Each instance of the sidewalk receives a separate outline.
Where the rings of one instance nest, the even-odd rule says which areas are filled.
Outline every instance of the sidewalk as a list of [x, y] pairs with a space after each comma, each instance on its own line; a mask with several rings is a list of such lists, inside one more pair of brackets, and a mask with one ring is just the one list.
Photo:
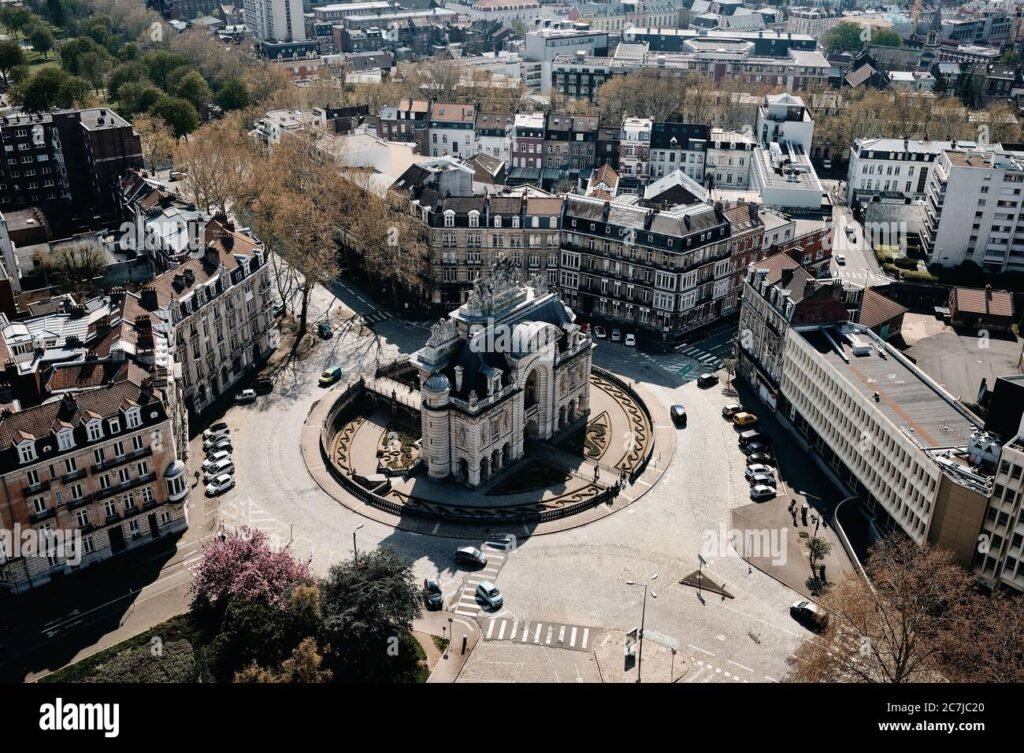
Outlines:
[[604, 633], [595, 639], [593, 652], [603, 683], [675, 683], [683, 678], [692, 665], [692, 659], [687, 655], [658, 644], [648, 638], [639, 645], [634, 646], [634, 656], [627, 656], [625, 652], [626, 635], [624, 631], [613, 630]]
[[[431, 670], [427, 683], [451, 683], [456, 681], [481, 637], [478, 625], [472, 620], [466, 617], [442, 611], [425, 612], [413, 622], [413, 631], [427, 635], [450, 638], [450, 630], [454, 631], [455, 640], [450, 643], [443, 655], [434, 647], [435, 656], [431, 658], [431, 649], [426, 649]], [[463, 635], [466, 639], [465, 654], [462, 650]]]

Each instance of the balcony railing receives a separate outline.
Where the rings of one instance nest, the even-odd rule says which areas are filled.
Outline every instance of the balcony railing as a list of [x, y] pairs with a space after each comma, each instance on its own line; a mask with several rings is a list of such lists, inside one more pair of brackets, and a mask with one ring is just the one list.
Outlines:
[[93, 501], [93, 495], [90, 494], [77, 498], [70, 499], [67, 505], [69, 509], [75, 509], [87, 505]]
[[48, 490], [50, 487], [50, 481], [41, 481], [34, 484], [26, 485], [23, 490], [25, 495], [29, 495]]
[[102, 461], [93, 465], [91, 470], [95, 473], [119, 466], [136, 459], [152, 455], [152, 447], [145, 447], [111, 459]]
[[75, 470], [63, 475], [61, 478], [62, 483], [68, 483], [86, 476], [87, 471], [83, 468]]
[[150, 472], [142, 476], [96, 492], [95, 497], [98, 501], [144, 484], [153, 482], [156, 476], [154, 472]]
[[56, 514], [56, 508], [48, 508], [41, 511], [33, 512], [29, 517], [31, 523], [37, 523], [55, 516]]

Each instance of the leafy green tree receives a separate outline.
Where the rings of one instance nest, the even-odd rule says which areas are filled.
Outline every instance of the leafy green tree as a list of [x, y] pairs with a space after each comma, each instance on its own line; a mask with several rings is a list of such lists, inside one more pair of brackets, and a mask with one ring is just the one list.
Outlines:
[[384, 548], [362, 554], [360, 561], [334, 565], [321, 585], [325, 637], [332, 647], [330, 664], [339, 680], [412, 680], [418, 661], [413, 639], [409, 632], [412, 621], [421, 612], [420, 594], [414, 583], [411, 563], [401, 560], [392, 549]]
[[835, 26], [821, 38], [821, 42], [828, 53], [860, 51], [863, 47], [862, 32], [862, 27], [857, 24], [843, 21]]
[[117, 100], [121, 99], [120, 89], [124, 84], [132, 82], [148, 82], [148, 69], [140, 61], [133, 61], [118, 65], [111, 71], [108, 80], [108, 94], [111, 99]]
[[61, 0], [46, 0], [45, 9], [45, 15], [54, 26], [59, 27], [65, 26], [66, 20], [66, 15], [64, 6]]
[[155, 50], [147, 53], [142, 57], [142, 61], [146, 66], [150, 79], [159, 86], [164, 87], [166, 83], [167, 74], [175, 68], [189, 65], [189, 60], [182, 55], [164, 50]]
[[118, 60], [125, 63], [138, 60], [141, 55], [141, 51], [138, 45], [133, 42], [129, 42], [120, 46], [117, 50], [115, 55]]
[[188, 101], [180, 98], [164, 95], [148, 109], [149, 114], [163, 119], [167, 124], [176, 138], [186, 137], [199, 126], [199, 115], [195, 107]]
[[7, 31], [11, 35], [21, 30], [29, 20], [30, 16], [27, 10], [21, 7], [15, 6], [4, 6], [0, 8], [0, 23]]
[[103, 87], [111, 66], [110, 56], [104, 51], [98, 52], [89, 52], [82, 55], [79, 61], [79, 73], [86, 80], [91, 83], [97, 95]]
[[146, 112], [164, 95], [162, 91], [147, 81], [131, 81], [120, 85], [118, 100], [120, 104], [119, 110], [124, 115], [130, 117], [138, 113]]
[[174, 95], [191, 103], [197, 111], [212, 100], [212, 93], [206, 81], [198, 71], [193, 70], [187, 73], [179, 79], [174, 89]]
[[44, 54], [44, 59], [48, 59], [48, 53], [53, 49], [55, 42], [52, 32], [46, 26], [35, 26], [28, 34], [28, 38], [34, 51]]
[[43, 68], [30, 77], [15, 84], [11, 91], [12, 102], [31, 112], [45, 111], [54, 107], [68, 108], [83, 104], [88, 100], [91, 88], [88, 82], [78, 77], [72, 76], [57, 68]]
[[59, 54], [62, 67], [73, 75], [81, 75], [80, 60], [82, 56], [90, 53], [107, 56], [106, 49], [89, 37], [76, 37], [60, 45]]
[[9, 80], [12, 85], [23, 83], [31, 77], [32, 73], [31, 67], [27, 64], [21, 64], [12, 68], [8, 75]]
[[249, 103], [249, 94], [244, 82], [238, 79], [231, 79], [225, 83], [216, 96], [216, 103], [225, 111], [237, 110], [246, 108]]
[[870, 40], [872, 44], [890, 47], [902, 47], [902, 38], [898, 33], [890, 29], [882, 29], [873, 32]]
[[5, 82], [8, 82], [10, 72], [14, 67], [26, 64], [26, 57], [20, 45], [16, 42], [12, 40], [0, 40], [0, 72], [3, 76]]

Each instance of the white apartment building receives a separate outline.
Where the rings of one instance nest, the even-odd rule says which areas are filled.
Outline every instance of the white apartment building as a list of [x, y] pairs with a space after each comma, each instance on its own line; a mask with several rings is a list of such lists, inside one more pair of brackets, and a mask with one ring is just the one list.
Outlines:
[[538, 0], [478, 0], [468, 8], [467, 13], [472, 20], [498, 21], [508, 25], [518, 22], [529, 25], [541, 17], [541, 6]]
[[786, 32], [811, 36], [817, 38], [827, 33], [841, 21], [845, 20], [838, 10], [820, 7], [792, 7], [786, 10], [788, 16], [784, 28]]
[[787, 143], [800, 146], [804, 154], [810, 155], [813, 140], [814, 122], [801, 98], [787, 93], [775, 95], [767, 95], [758, 110], [755, 130], [755, 134], [763, 148], [768, 149], [772, 142]]
[[280, 42], [300, 42], [306, 40], [305, 24], [302, 0], [244, 0], [244, 12], [245, 22], [257, 43], [272, 40]]
[[1021, 206], [1024, 201], [1024, 152], [1013, 152], [997, 146], [983, 150], [966, 149], [942, 151], [938, 156], [928, 177], [925, 208], [926, 217], [922, 241], [931, 262], [952, 268], [969, 259], [990, 273], [1024, 269], [1024, 218], [1021, 213]]
[[974, 560], [978, 532], [987, 507], [988, 483], [985, 467], [992, 462], [980, 448], [986, 440], [977, 418], [903, 356], [868, 329], [850, 324], [824, 327], [793, 328], [785, 342], [782, 373], [780, 411], [838, 479], [855, 493], [879, 532], [900, 531], [918, 544], [928, 543], [952, 550], [963, 565], [969, 568]]
[[749, 187], [752, 161], [757, 144], [751, 134], [721, 129], [712, 129], [706, 157], [706, 178], [710, 177], [716, 187], [722, 188], [745, 189]]
[[976, 574], [993, 587], [1003, 586], [1024, 592], [1024, 510], [1024, 431], [1023, 426], [1015, 437], [1002, 446], [1000, 458], [980, 536], [984, 536], [988, 546], [984, 552], [979, 549], [973, 570]]
[[646, 184], [650, 175], [650, 150], [653, 122], [650, 118], [625, 117], [620, 132], [619, 161], [619, 178], [626, 179], [632, 178]]
[[475, 105], [434, 102], [431, 106], [429, 117], [429, 130], [428, 134], [430, 157], [445, 157], [450, 156], [462, 159], [471, 156], [475, 153]]
[[850, 150], [849, 165], [847, 179], [847, 200], [851, 202], [858, 196], [863, 204], [875, 193], [897, 193], [912, 200], [923, 199], [926, 191], [928, 174], [937, 157], [944, 151], [957, 148], [975, 148], [975, 142], [963, 141], [959, 142], [887, 138], [856, 139]]
[[591, 29], [582, 29], [569, 22], [561, 22], [541, 21], [542, 25], [532, 29], [526, 35], [523, 52], [522, 76], [528, 90], [532, 92], [546, 94], [551, 88], [551, 65], [557, 56], [582, 54], [586, 56], [604, 57], [608, 54], [609, 41], [607, 32]]

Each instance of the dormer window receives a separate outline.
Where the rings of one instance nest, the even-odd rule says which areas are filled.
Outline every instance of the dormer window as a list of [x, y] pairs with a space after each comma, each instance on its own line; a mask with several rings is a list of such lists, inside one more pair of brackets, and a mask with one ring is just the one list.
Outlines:
[[535, 216], [531, 218], [533, 228], [539, 228], [540, 226], [540, 218], [536, 216]]
[[444, 213], [444, 227], [450, 228], [455, 226], [455, 212], [451, 210], [446, 210]]
[[495, 215], [493, 219], [493, 227], [498, 228], [502, 228], [502, 221], [500, 215]]
[[473, 228], [479, 227], [479, 220], [480, 214], [476, 210], [469, 212], [468, 216], [469, 226]]
[[97, 441], [103, 437], [102, 423], [99, 419], [95, 419], [87, 423], [86, 428], [89, 441]]
[[74, 441], [72, 429], [62, 429], [57, 434], [57, 438], [58, 446], [60, 451], [67, 451], [74, 447]]
[[111, 434], [115, 434], [119, 433], [121, 429], [120, 422], [120, 418], [113, 418], [109, 420], [109, 429]]
[[29, 440], [25, 440], [20, 443], [17, 446], [19, 457], [19, 462], [23, 464], [31, 462], [37, 459], [36, 449], [33, 441]]
[[125, 416], [127, 428], [131, 429], [138, 428], [141, 424], [141, 417], [139, 408], [136, 407], [126, 411]]
[[519, 218], [518, 216], [513, 216], [512, 219], [512, 227], [517, 229], [520, 225]]

